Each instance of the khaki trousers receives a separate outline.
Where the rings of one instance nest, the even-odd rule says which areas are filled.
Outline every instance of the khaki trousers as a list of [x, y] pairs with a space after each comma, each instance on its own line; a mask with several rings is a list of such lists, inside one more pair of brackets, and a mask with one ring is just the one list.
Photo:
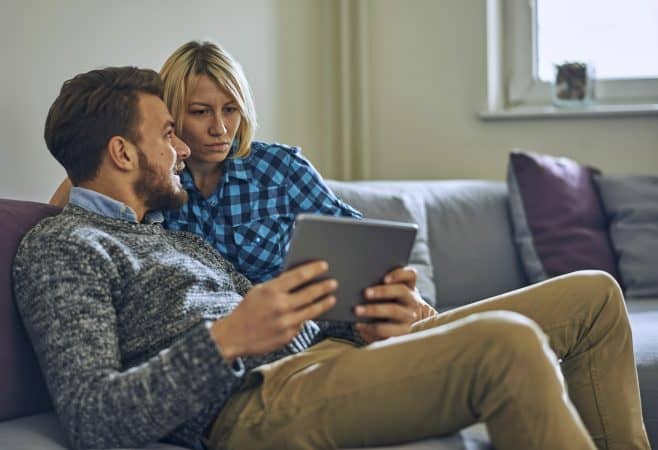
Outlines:
[[476, 422], [485, 422], [496, 450], [557, 450], [604, 449], [627, 450], [650, 449], [643, 423], [629, 321], [618, 283], [601, 271], [581, 271], [452, 310], [417, 323], [413, 333], [358, 348], [347, 342], [329, 339], [304, 352], [260, 367], [250, 374], [240, 392], [233, 396], [213, 425], [209, 441], [212, 449], [320, 449], [384, 445], [449, 434]]

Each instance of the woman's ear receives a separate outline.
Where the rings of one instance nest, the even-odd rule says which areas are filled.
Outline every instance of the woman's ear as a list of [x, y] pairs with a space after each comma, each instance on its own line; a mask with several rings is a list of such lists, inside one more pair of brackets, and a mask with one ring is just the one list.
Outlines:
[[119, 170], [124, 171], [131, 171], [136, 169], [139, 167], [138, 158], [138, 150], [136, 146], [122, 136], [114, 136], [108, 141], [107, 152], [107, 158], [112, 165]]

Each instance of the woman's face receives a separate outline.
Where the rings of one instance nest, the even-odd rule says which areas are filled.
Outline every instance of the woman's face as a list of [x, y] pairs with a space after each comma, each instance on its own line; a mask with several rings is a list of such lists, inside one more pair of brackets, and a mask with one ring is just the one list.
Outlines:
[[196, 163], [219, 163], [225, 160], [229, 153], [234, 139], [241, 123], [241, 115], [237, 104], [232, 97], [213, 80], [207, 76], [203, 75], [198, 78], [193, 90], [189, 91], [185, 100], [182, 130], [182, 139], [190, 146], [191, 154], [187, 162], [191, 167]]

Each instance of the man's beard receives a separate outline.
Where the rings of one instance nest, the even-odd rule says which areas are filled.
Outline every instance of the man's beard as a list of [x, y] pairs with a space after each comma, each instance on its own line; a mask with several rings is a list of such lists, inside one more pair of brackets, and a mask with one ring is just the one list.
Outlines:
[[141, 171], [138, 179], [135, 183], [134, 188], [137, 195], [143, 201], [147, 211], [174, 209], [180, 208], [188, 200], [188, 193], [183, 189], [177, 190], [170, 178], [164, 176], [159, 172], [157, 168], [150, 164], [146, 156], [142, 150], [138, 147], [138, 159]]

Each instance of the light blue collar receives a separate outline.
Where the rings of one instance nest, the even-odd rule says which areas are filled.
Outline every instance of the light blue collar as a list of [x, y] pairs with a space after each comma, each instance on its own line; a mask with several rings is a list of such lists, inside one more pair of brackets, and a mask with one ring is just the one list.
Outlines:
[[[134, 223], [138, 223], [134, 210], [123, 203], [96, 191], [80, 187], [73, 187], [70, 192], [69, 203], [73, 204], [94, 213], [111, 218], [128, 221]], [[161, 211], [151, 211], [146, 213], [142, 223], [149, 224], [154, 224], [163, 222], [164, 218]]]

